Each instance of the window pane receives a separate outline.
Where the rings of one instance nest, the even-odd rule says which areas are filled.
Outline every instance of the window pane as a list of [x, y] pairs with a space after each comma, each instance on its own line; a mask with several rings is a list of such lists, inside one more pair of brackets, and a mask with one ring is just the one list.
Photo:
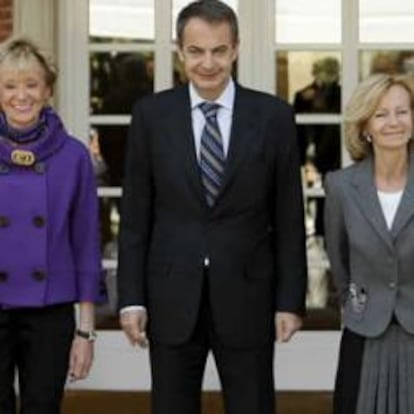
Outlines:
[[92, 114], [129, 114], [135, 101], [139, 98], [153, 92], [154, 56], [154, 52], [130, 53], [90, 53], [90, 109]]
[[[173, 6], [172, 17], [172, 39], [175, 40], [176, 38], [176, 33], [175, 29], [176, 21], [178, 14], [182, 8], [183, 8], [188, 4], [192, 2], [192, 0], [173, 0], [172, 2]], [[233, 10], [237, 12], [238, 0], [221, 0], [228, 5], [233, 8]]]
[[154, 0], [89, 0], [89, 33], [91, 41], [125, 40], [132, 41], [142, 41], [146, 42], [154, 40]]
[[[340, 307], [338, 303], [336, 291], [333, 284], [331, 272], [324, 266], [313, 266], [308, 262], [308, 290], [306, 298], [307, 310], [307, 315], [304, 322], [303, 330], [339, 330], [341, 326], [341, 322]], [[321, 246], [322, 242], [318, 238], [314, 245], [317, 247], [312, 247], [308, 239], [308, 260], [310, 255], [317, 254], [326, 254]], [[315, 253], [310, 251], [315, 250]]]
[[116, 269], [106, 269], [103, 274], [105, 286], [107, 291], [108, 299], [107, 303], [96, 306], [96, 328], [100, 330], [105, 329], [117, 330], [120, 329], [119, 322], [118, 312], [117, 307], [117, 300]]
[[297, 113], [339, 113], [341, 105], [341, 92], [340, 79], [341, 57], [340, 52], [320, 52], [316, 51], [308, 52], [298, 52], [281, 52], [276, 54], [277, 82], [277, 95], [293, 104]]
[[112, 197], [99, 197], [99, 212], [101, 235], [101, 250], [103, 259], [112, 260], [117, 260], [118, 246], [117, 241], [119, 230], [119, 225], [120, 217], [119, 213], [120, 207], [120, 198]]
[[108, 302], [97, 307], [97, 326], [99, 329], [106, 328], [118, 329], [117, 318], [116, 273], [116, 261], [118, 254], [118, 237], [120, 216], [119, 215], [120, 199], [116, 197], [99, 197], [99, 212], [101, 235], [101, 244], [102, 258], [106, 261], [112, 264], [111, 268], [104, 269], [104, 280], [108, 296]]
[[124, 156], [127, 139], [128, 125], [99, 125], [91, 128], [91, 144], [90, 146], [98, 185], [103, 186], [111, 186], [120, 187], [122, 182], [124, 167]]
[[360, 78], [362, 79], [371, 74], [378, 73], [383, 73], [400, 74], [409, 73], [414, 75], [414, 50], [395, 51], [385, 50], [379, 50], [375, 51], [362, 51], [360, 54]]
[[[327, 172], [340, 168], [341, 154], [340, 126], [333, 124], [297, 124], [297, 130], [300, 156], [300, 160], [303, 170], [304, 185], [306, 189], [312, 189], [321, 190], [324, 177]], [[313, 227], [308, 229], [308, 233], [320, 235], [324, 235], [323, 226], [323, 219], [322, 215], [323, 211], [319, 211], [316, 219], [317, 223]]]
[[405, 0], [360, 0], [359, 19], [359, 36], [361, 42], [379, 43], [402, 42], [414, 42], [414, 2]]
[[341, 43], [341, 0], [274, 0], [276, 13], [275, 20], [275, 41], [278, 43]]

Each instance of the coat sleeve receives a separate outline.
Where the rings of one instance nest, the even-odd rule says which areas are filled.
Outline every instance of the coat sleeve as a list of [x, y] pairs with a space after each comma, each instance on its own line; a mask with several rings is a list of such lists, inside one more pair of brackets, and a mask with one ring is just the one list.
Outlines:
[[102, 302], [106, 301], [106, 292], [101, 264], [98, 212], [98, 200], [94, 172], [90, 157], [87, 149], [82, 146], [81, 154], [78, 169], [79, 174], [76, 195], [72, 208], [71, 221], [71, 231], [72, 245], [74, 253], [79, 301]]
[[344, 217], [342, 201], [340, 194], [340, 189], [338, 185], [338, 180], [335, 180], [335, 173], [328, 173], [325, 180], [325, 188], [326, 196], [324, 216], [325, 224], [325, 233], [328, 257], [335, 284], [342, 304], [344, 302], [347, 295], [349, 280], [349, 246]]
[[119, 245], [118, 278], [118, 305], [120, 309], [132, 305], [141, 305], [146, 306], [145, 281], [145, 274], [146, 260], [152, 223], [153, 188], [150, 168], [151, 160], [148, 142], [150, 138], [144, 119], [143, 110], [143, 101], [139, 101], [134, 109], [128, 135], [125, 170], [123, 188]]
[[301, 314], [305, 313], [305, 301], [307, 281], [306, 248], [304, 222], [304, 208], [296, 132], [293, 112], [289, 106], [275, 122], [277, 124], [273, 126], [273, 133], [278, 130], [278, 150], [274, 178], [275, 182], [274, 201], [274, 226], [276, 257], [276, 310]]

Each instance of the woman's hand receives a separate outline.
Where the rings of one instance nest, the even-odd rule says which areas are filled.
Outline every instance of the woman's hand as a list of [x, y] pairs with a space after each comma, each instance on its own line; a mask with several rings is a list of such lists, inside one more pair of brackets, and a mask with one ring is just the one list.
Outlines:
[[85, 378], [88, 376], [90, 369], [92, 365], [94, 354], [94, 345], [93, 341], [90, 341], [77, 335], [74, 336], [70, 353], [69, 370], [70, 381], [74, 381]]

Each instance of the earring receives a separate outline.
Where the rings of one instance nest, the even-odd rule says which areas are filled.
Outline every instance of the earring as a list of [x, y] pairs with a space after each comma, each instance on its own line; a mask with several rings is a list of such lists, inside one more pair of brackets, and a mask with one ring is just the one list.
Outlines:
[[364, 134], [363, 137], [366, 141], [366, 142], [371, 143], [372, 143], [372, 136], [369, 134]]

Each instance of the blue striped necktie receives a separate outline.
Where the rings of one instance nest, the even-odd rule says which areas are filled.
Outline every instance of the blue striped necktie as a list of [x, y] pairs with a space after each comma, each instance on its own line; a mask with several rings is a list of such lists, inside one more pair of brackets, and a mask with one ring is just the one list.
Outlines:
[[222, 182], [224, 170], [225, 158], [223, 147], [222, 138], [217, 120], [217, 112], [220, 106], [216, 103], [204, 102], [199, 105], [205, 117], [206, 122], [201, 136], [200, 149], [200, 165], [202, 182], [205, 190], [206, 200], [209, 207], [213, 206], [219, 192]]

